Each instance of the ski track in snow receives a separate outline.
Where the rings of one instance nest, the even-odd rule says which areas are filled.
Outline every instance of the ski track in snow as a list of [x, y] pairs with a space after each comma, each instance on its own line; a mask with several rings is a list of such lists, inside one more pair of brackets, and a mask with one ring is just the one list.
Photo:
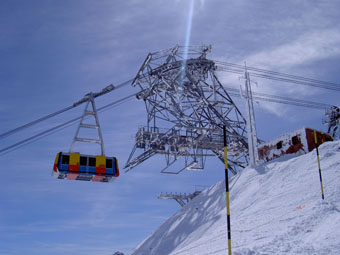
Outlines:
[[[239, 175], [231, 178], [230, 185], [232, 250], [234, 255], [297, 254], [340, 255], [340, 141], [322, 144], [319, 149], [325, 197], [324, 202], [321, 198], [321, 191], [316, 154], [315, 150], [309, 153], [286, 161], [278, 160], [260, 166], [255, 169], [249, 168], [244, 169]], [[227, 236], [225, 190], [225, 182], [221, 181], [203, 192], [171, 217], [152, 234], [133, 250], [132, 255], [221, 255], [227, 254]]]

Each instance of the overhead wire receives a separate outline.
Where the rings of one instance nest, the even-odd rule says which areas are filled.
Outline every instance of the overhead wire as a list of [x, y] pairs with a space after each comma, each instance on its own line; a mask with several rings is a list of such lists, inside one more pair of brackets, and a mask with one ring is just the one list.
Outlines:
[[62, 109], [58, 111], [40, 118], [23, 125], [16, 128], [12, 130], [10, 130], [2, 134], [0, 134], [0, 139], [2, 139], [11, 135], [24, 129], [39, 123], [43, 121], [58, 115], [74, 108], [73, 104], [72, 106], [67, 107]]
[[[245, 70], [250, 71], [255, 71], [250, 73], [252, 76], [269, 79], [304, 85], [318, 87], [331, 90], [340, 91], [340, 85], [299, 76], [286, 74], [253, 67], [246, 67], [241, 65], [220, 61], [214, 60], [218, 68], [217, 70], [239, 74], [243, 74]], [[292, 105], [312, 108], [323, 109], [330, 107], [331, 105], [320, 103], [304, 100], [266, 94], [257, 92], [253, 92], [253, 99], [258, 100]], [[37, 134], [0, 150], [0, 156], [8, 152], [39, 139], [73, 124], [82, 117], [78, 117]], [[0, 135], [0, 140], [22, 130], [65, 112], [76, 107], [85, 102], [87, 94], [84, 98], [72, 105], [38, 119], [25, 124], [12, 130], [6, 132]], [[106, 105], [97, 109], [100, 112], [111, 108], [138, 94], [138, 92]], [[97, 97], [122, 87], [130, 83], [135, 79], [131, 79], [105, 91], [109, 86], [104, 89], [99, 93], [95, 93]], [[237, 89], [225, 87], [229, 94], [240, 98], [241, 95]]]
[[[274, 80], [292, 83], [310, 86], [333, 90], [340, 91], [340, 85], [338, 84], [327, 82], [294, 75], [286, 74], [268, 70], [241, 65], [222, 61], [214, 60], [217, 65], [219, 71], [232, 72], [230, 73], [243, 74], [246, 67], [247, 71], [255, 71], [256, 73], [251, 72], [250, 74], [256, 77]], [[25, 124], [7, 132], [0, 134], [0, 139], [2, 139], [18, 132], [24, 129], [34, 125], [72, 109], [76, 107], [82, 103], [87, 102], [83, 99], [78, 102], [70, 106], [64, 108], [56, 112], [47, 115], [43, 117]], [[131, 79], [118, 85], [114, 86], [114, 90], [118, 89], [130, 83], [134, 79]], [[295, 99], [295, 102], [291, 101], [292, 104], [300, 106], [309, 105], [315, 109], [315, 104], [304, 104], [300, 102], [298, 104]], [[277, 102], [277, 100], [266, 98], [261, 98], [257, 97], [257, 99], [274, 102]], [[288, 103], [283, 101], [280, 103]], [[272, 99], [275, 96], [271, 95]]]
[[321, 88], [329, 90], [340, 91], [340, 84], [313, 79], [300, 76], [282, 73], [263, 69], [257, 68], [231, 63], [215, 60], [214, 61], [217, 67], [217, 71], [221, 71], [239, 74], [244, 74], [245, 69], [253, 76], [261, 78], [274, 80], [303, 85]]
[[[273, 95], [257, 92], [252, 92], [252, 98], [256, 100], [260, 100], [265, 101], [277, 103], [286, 104], [305, 107], [319, 109], [326, 109], [330, 107], [332, 105], [310, 101], [300, 99], [292, 98], [281, 96]], [[241, 92], [237, 89], [228, 87], [224, 87], [230, 95], [236, 96], [237, 97], [241, 97]]]
[[[253, 92], [253, 99], [277, 103], [306, 107], [320, 109], [325, 109], [331, 106], [331, 105], [313, 102], [304, 100], [288, 98], [289, 97], [277, 96], [255, 92]], [[29, 144], [46, 136], [54, 133], [74, 124], [81, 119], [81, 116], [68, 121], [49, 129], [16, 143], [9, 146], [0, 150], [0, 156], [1, 156], [15, 150], [20, 148], [25, 145]], [[141, 92], [137, 92], [127, 96], [123, 98], [108, 104], [97, 109], [98, 113], [99, 112], [105, 111], [118, 105], [137, 95], [137, 94]], [[224, 87], [230, 95], [237, 97], [241, 97], [241, 95], [237, 89], [228, 87]]]
[[[0, 139], [2, 139], [9, 136], [14, 134], [22, 130], [37, 124], [41, 122], [61, 114], [74, 108], [85, 102], [84, 97], [83, 99], [71, 105], [53, 113], [47, 115], [35, 120], [18, 127], [14, 129], [8, 131], [4, 133], [0, 134]], [[133, 79], [131, 79], [129, 80], [124, 82], [114, 87], [115, 88], [110, 91], [105, 92], [107, 93], [116, 90], [130, 83]]]
[[312, 82], [329, 86], [332, 86], [336, 88], [340, 88], [340, 84], [329, 82], [318, 80], [300, 76], [273, 71], [247, 66], [226, 62], [216, 60], [212, 60], [218, 65], [216, 66], [225, 66], [235, 68], [234, 70], [243, 70], [243, 72], [245, 68], [249, 71], [255, 71], [259, 73], [264, 73], [266, 74], [279, 76], [286, 77], [292, 79], [300, 80], [308, 82]]
[[[29, 144], [42, 138], [46, 136], [54, 133], [70, 126], [75, 124], [79, 120], [83, 117], [81, 116], [75, 118], [58, 125], [25, 139], [2, 149], [0, 149], [0, 156], [2, 156], [8, 153], [20, 148], [25, 145]], [[114, 107], [115, 107], [129, 100], [138, 93], [134, 93], [127, 96], [123, 98], [103, 106], [97, 109], [98, 112], [102, 112]]]

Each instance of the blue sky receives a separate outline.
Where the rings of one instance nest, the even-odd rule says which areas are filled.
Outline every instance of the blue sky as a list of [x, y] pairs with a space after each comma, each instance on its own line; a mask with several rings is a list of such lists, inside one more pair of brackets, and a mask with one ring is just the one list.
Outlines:
[[[148, 53], [185, 43], [190, 4], [190, 0], [108, 1], [30, 1], [2, 0], [0, 4], [0, 107], [1, 133], [72, 104], [91, 91], [98, 91], [109, 84], [118, 84], [134, 77], [140, 66]], [[173, 201], [156, 200], [157, 195], [162, 191], [189, 192], [194, 190], [195, 184], [211, 185], [224, 177], [224, 166], [216, 159], [209, 159], [203, 172], [186, 171], [177, 176], [162, 175], [160, 165], [164, 163], [161, 157], [155, 157], [109, 184], [55, 180], [50, 175], [56, 152], [68, 150], [77, 127], [73, 126], [0, 157], [2, 176], [0, 180], [1, 203], [0, 208], [0, 255], [33, 254], [109, 255], [118, 250], [128, 253], [180, 207]], [[251, 66], [333, 82], [340, 83], [339, 65], [340, 61], [340, 4], [336, 1], [255, 1], [195, 0], [190, 41], [192, 45], [212, 44], [211, 58]], [[135, 99], [99, 114], [105, 143], [106, 155], [117, 155], [122, 169], [134, 144], [134, 134], [146, 121], [144, 104]], [[323, 111], [270, 103], [261, 102], [254, 104], [259, 138], [267, 140], [304, 126], [326, 130], [321, 121], [324, 115]], [[259, 83], [253, 90], [266, 93], [277, 94], [331, 104], [339, 104], [337, 92], [254, 79]], [[0, 148], [76, 116], [84, 109], [80, 108], [2, 140]], [[96, 100], [99, 107], [136, 91], [128, 86]], [[219, 76], [224, 85], [239, 87], [240, 83], [238, 77], [220, 73]], [[240, 109], [244, 109], [244, 102], [236, 99]]]

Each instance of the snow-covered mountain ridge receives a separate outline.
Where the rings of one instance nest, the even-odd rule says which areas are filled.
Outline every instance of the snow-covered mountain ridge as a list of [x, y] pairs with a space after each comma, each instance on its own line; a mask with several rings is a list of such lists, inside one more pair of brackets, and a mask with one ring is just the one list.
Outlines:
[[[265, 164], [256, 169], [246, 168], [241, 173], [230, 180], [232, 250], [234, 255], [277, 254], [301, 254], [336, 255], [340, 254], [340, 141], [324, 143], [319, 149], [325, 196], [325, 201], [322, 200], [317, 161], [315, 150], [307, 154], [284, 161], [278, 161]], [[227, 254], [227, 237], [225, 187], [223, 180], [203, 192], [171, 217], [139, 245], [133, 250], [132, 255], [192, 255]]]

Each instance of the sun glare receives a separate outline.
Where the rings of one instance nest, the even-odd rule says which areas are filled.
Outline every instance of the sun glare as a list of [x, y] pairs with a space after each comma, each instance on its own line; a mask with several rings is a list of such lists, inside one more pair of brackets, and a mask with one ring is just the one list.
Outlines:
[[184, 60], [182, 66], [181, 84], [179, 85], [182, 85], [184, 77], [185, 77], [185, 68], [188, 56], [188, 47], [190, 44], [191, 35], [192, 25], [193, 14], [194, 6], [194, 0], [190, 0], [190, 4], [188, 14], [187, 27], [186, 31], [185, 40], [184, 47], [185, 45], [184, 52]]

